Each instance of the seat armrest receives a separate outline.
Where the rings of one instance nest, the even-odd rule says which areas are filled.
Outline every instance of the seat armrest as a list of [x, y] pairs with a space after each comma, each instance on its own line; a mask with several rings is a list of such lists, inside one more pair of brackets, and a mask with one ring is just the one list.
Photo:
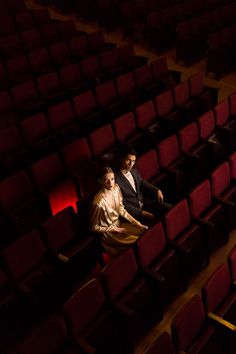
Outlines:
[[63, 262], [64, 263], [66, 263], [70, 261], [70, 259], [64, 255], [60, 253], [58, 254], [57, 255], [57, 259]]
[[172, 240], [168, 239], [167, 238], [167, 243], [170, 248], [173, 248], [176, 252], [180, 252], [186, 254], [184, 255], [188, 255], [190, 253], [190, 249], [184, 245], [178, 243]]
[[234, 203], [232, 201], [228, 200], [222, 198], [217, 196], [213, 196], [213, 200], [221, 204], [222, 204], [227, 207], [234, 207]]
[[31, 291], [31, 290], [24, 285], [22, 284], [20, 284], [17, 288], [19, 289], [17, 290], [26, 295], [30, 295]]
[[166, 278], [159, 273], [157, 273], [146, 267], [142, 266], [140, 266], [141, 271], [142, 273], [150, 278], [152, 279], [150, 280], [155, 280], [160, 283], [163, 283], [165, 279]]
[[173, 168], [169, 167], [161, 167], [162, 170], [167, 173], [172, 175], [176, 175], [180, 172], [179, 171]]
[[111, 300], [110, 302], [109, 300], [110, 305], [116, 310], [120, 313], [126, 316], [126, 317], [130, 317], [133, 313], [133, 311], [131, 309], [115, 300]]
[[188, 152], [184, 152], [183, 154], [187, 159], [192, 160], [199, 160], [199, 157], [195, 154]]
[[236, 326], [222, 318], [215, 314], [211, 312], [208, 312], [207, 315], [208, 318], [211, 319], [214, 324], [220, 325], [222, 328], [227, 329], [230, 331], [235, 333], [236, 331]]
[[81, 337], [77, 337], [75, 340], [76, 344], [86, 353], [90, 354], [94, 354], [96, 353], [96, 349], [94, 348], [82, 338]]
[[214, 225], [214, 224], [201, 218], [191, 215], [191, 217], [194, 222], [200, 226], [205, 227], [203, 228], [211, 229]]

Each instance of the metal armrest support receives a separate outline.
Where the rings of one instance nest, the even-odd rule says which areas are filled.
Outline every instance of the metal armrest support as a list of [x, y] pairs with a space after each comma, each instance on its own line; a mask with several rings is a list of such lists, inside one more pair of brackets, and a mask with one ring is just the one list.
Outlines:
[[207, 315], [208, 318], [212, 320], [215, 324], [221, 325], [223, 329], [224, 328], [227, 329], [235, 333], [236, 331], [236, 326], [220, 317], [217, 315], [211, 312], [208, 312]]
[[64, 263], [66, 263], [70, 261], [70, 259], [62, 254], [60, 253], [58, 254], [57, 255], [57, 259], [63, 262]]

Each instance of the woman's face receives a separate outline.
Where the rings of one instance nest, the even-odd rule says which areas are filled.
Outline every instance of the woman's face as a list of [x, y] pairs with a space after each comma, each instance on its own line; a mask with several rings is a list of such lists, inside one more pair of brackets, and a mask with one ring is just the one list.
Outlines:
[[103, 176], [101, 180], [101, 184], [103, 188], [110, 190], [114, 187], [115, 183], [115, 177], [113, 171], [112, 173], [108, 173]]

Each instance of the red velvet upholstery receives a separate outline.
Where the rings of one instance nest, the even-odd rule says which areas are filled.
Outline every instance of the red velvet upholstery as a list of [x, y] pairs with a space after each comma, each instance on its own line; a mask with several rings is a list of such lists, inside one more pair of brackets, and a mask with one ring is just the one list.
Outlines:
[[164, 351], [165, 354], [175, 354], [176, 352], [173, 346], [173, 344], [170, 336], [169, 333], [165, 332], [162, 333], [162, 334], [158, 336], [150, 346], [146, 349], [145, 354], [155, 354], [159, 352]]
[[228, 231], [225, 214], [224, 207], [220, 204], [212, 200], [211, 190], [209, 180], [205, 180], [200, 184], [194, 188], [190, 195], [189, 199], [190, 203], [190, 209], [193, 216], [209, 222], [208, 226], [206, 225], [208, 229], [210, 240], [210, 246], [211, 250], [216, 248], [227, 242], [228, 238]]
[[180, 245], [185, 246], [185, 259], [182, 259], [187, 263], [185, 268], [187, 276], [191, 277], [193, 273], [200, 270], [209, 263], [209, 254], [208, 241], [204, 232], [204, 230], [191, 220], [188, 204], [186, 198], [173, 207], [165, 216], [165, 222], [166, 234], [167, 238], [171, 240]]

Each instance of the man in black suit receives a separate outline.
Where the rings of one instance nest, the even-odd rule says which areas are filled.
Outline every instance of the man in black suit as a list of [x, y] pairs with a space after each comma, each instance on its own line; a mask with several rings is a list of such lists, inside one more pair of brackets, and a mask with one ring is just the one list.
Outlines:
[[171, 204], [164, 202], [164, 198], [162, 193], [160, 189], [146, 181], [142, 179], [142, 178], [138, 171], [133, 167], [136, 161], [136, 152], [131, 146], [126, 146], [121, 149], [120, 154], [120, 168], [115, 172], [115, 176], [116, 182], [119, 186], [121, 190], [123, 197], [123, 202], [126, 209], [131, 215], [137, 219], [142, 221], [147, 220], [151, 220], [155, 217], [161, 218], [172, 206]]

